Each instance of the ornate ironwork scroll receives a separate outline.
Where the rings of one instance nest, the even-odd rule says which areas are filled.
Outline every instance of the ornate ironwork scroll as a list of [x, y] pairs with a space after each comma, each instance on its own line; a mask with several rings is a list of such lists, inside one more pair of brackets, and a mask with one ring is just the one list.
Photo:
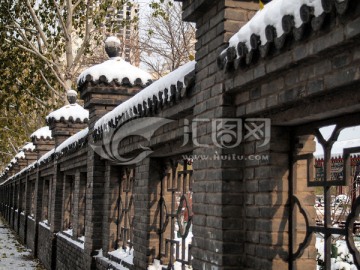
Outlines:
[[174, 269], [175, 262], [180, 263], [183, 270], [187, 269], [191, 264], [191, 244], [192, 234], [191, 230], [193, 213], [192, 210], [192, 188], [193, 178], [192, 161], [187, 159], [171, 159], [166, 162], [166, 167], [164, 176], [161, 182], [160, 198], [158, 202], [159, 216], [159, 227], [158, 231], [159, 237], [159, 248], [160, 252], [159, 256], [162, 264], [167, 264], [167, 269]]

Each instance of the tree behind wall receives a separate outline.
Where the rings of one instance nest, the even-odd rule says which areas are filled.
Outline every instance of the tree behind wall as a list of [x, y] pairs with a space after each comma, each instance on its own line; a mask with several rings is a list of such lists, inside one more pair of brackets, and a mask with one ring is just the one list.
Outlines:
[[181, 4], [168, 0], [164, 1], [153, 1], [150, 5], [154, 12], [148, 14], [143, 22], [147, 23], [143, 27], [142, 35], [140, 37], [141, 60], [147, 67], [156, 79], [163, 76], [189, 61], [194, 59], [195, 51], [195, 25], [182, 21], [182, 13]]
[[58, 0], [0, 0], [0, 69], [2, 77], [0, 83], [0, 98], [1, 104], [0, 133], [0, 166], [7, 163], [28, 138], [31, 133], [38, 127], [44, 124], [44, 116], [54, 108], [61, 106], [65, 100], [65, 91], [75, 87], [78, 75], [89, 63], [94, 64], [94, 58], [98, 63], [105, 60], [105, 54], [95, 48], [104, 41], [104, 33], [111, 34], [117, 32], [117, 26], [111, 25], [111, 31], [106, 29], [109, 25], [106, 20], [107, 11], [110, 6], [114, 12], [131, 0], [84, 0], [72, 1]]

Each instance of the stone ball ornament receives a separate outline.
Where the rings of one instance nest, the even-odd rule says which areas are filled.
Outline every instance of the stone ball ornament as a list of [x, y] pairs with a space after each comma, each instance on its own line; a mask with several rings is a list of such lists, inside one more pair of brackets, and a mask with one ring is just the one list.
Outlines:
[[67, 91], [67, 99], [70, 104], [75, 104], [77, 100], [77, 92], [74, 90], [71, 90]]
[[105, 41], [105, 50], [108, 55], [110, 58], [115, 57], [119, 57], [120, 55], [120, 45], [121, 45], [120, 41], [117, 37], [113, 36], [109, 36]]

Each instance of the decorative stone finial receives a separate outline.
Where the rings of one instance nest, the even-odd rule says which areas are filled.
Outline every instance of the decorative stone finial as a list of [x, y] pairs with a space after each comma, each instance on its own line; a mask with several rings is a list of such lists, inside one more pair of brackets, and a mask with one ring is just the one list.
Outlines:
[[75, 104], [77, 99], [77, 92], [74, 90], [69, 90], [67, 93], [67, 99], [70, 104]]
[[105, 50], [108, 55], [110, 58], [115, 57], [119, 57], [120, 55], [120, 41], [118, 38], [114, 36], [109, 36], [105, 41]]

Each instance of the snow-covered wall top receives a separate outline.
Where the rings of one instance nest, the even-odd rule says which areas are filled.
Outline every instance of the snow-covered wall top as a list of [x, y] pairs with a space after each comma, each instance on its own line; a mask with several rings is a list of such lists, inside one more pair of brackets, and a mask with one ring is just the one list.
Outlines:
[[102, 63], [91, 67], [82, 72], [79, 77], [77, 81], [79, 88], [86, 81], [98, 81], [101, 76], [105, 76], [108, 82], [115, 80], [119, 82], [122, 82], [124, 78], [128, 78], [131, 84], [136, 84], [140, 79], [142, 84], [148, 83], [152, 78], [150, 74], [132, 65], [125, 61], [120, 57], [114, 57]]
[[[72, 136], [66, 140], [55, 149], [55, 148], [46, 153], [36, 161], [8, 179], [0, 185], [2, 185], [11, 180], [19, 176], [25, 172], [34, 168], [37, 166], [47, 162], [53, 158], [55, 154], [63, 154], [67, 149], [76, 147], [84, 141], [88, 134], [88, 128], [85, 128]], [[23, 148], [10, 162], [7, 168], [11, 168], [15, 164], [16, 164], [19, 158], [25, 158], [25, 154], [23, 150], [26, 148], [32, 149], [35, 146], [31, 143], [27, 143]], [[0, 177], [2, 177], [6, 174], [6, 170], [0, 174]], [[40, 134], [44, 134], [43, 129], [40, 133]], [[36, 136], [38, 135], [33, 135]]]
[[42, 139], [46, 140], [46, 139], [50, 140], [52, 139], [52, 135], [50, 130], [48, 126], [46, 126], [37, 130], [33, 133], [30, 136], [31, 139], [35, 138], [38, 139]]
[[[37, 161], [34, 162], [28, 166], [23, 169], [22, 170], [11, 177], [7, 179], [7, 180], [0, 184], [0, 186], [5, 184], [6, 183], [19, 176], [28, 170], [35, 168], [35, 167], [37, 163]], [[1, 177], [5, 175], [5, 172], [0, 175], [0, 177]]]
[[22, 151], [18, 152], [15, 156], [15, 159], [18, 159], [16, 160], [21, 159], [25, 159], [25, 155], [24, 151]]
[[81, 106], [79, 104], [75, 103], [76, 104], [72, 104], [66, 105], [59, 109], [50, 113], [46, 118], [47, 123], [49, 123], [53, 121], [70, 121], [77, 122], [75, 121], [82, 122], [87, 122], [89, 117], [89, 112]]
[[[19, 176], [25, 172], [34, 168], [42, 164], [47, 162], [53, 158], [55, 154], [58, 155], [63, 154], [67, 149], [76, 147], [84, 141], [88, 134], [88, 128], [86, 128], [78, 132], [66, 140], [55, 149], [55, 148], [51, 150], [46, 153], [36, 161], [11, 177], [2, 183], [0, 185], [2, 185], [11, 180]], [[11, 168], [14, 164], [16, 164], [18, 159], [23, 158], [25, 158], [25, 152], [21, 151], [12, 159], [7, 168]], [[4, 172], [0, 174], [0, 177], [3, 177], [6, 173], [6, 169]], [[25, 146], [29, 145], [30, 143], [23, 147], [24, 150]], [[30, 147], [31, 149], [31, 144]]]
[[55, 152], [55, 148], [51, 150], [46, 153], [42, 156], [41, 156], [37, 162], [38, 166], [39, 165], [42, 163], [47, 161], [47, 159], [49, 159], [54, 153]]
[[240, 29], [229, 41], [229, 47], [236, 47], [239, 42], [244, 42], [250, 51], [251, 47], [250, 40], [252, 34], [260, 36], [260, 44], [263, 45], [268, 42], [265, 33], [265, 28], [269, 25], [274, 26], [278, 37], [284, 34], [284, 31], [282, 27], [282, 22], [281, 18], [286, 15], [290, 15], [294, 17], [295, 27], [300, 27], [303, 23], [300, 14], [300, 9], [302, 5], [306, 5], [314, 8], [314, 15], [317, 16], [321, 15], [324, 11], [321, 4], [321, 0], [273, 0], [264, 7], [263, 9], [258, 11], [249, 22], [242, 27]]
[[183, 88], [186, 88], [186, 84], [184, 78], [195, 69], [196, 61], [191, 61], [156, 81], [126, 101], [119, 105], [113, 110], [105, 115], [101, 118], [95, 123], [94, 129], [98, 129], [100, 128], [106, 130], [110, 122], [115, 122], [115, 118], [118, 118], [125, 114], [136, 116], [136, 111], [139, 105], [143, 106], [144, 102], [148, 102], [149, 99], [153, 101], [154, 95], [158, 101], [164, 100], [165, 103], [170, 101], [171, 95], [164, 94], [166, 88], [170, 91], [172, 85], [177, 86], [179, 83], [183, 85]]
[[67, 139], [56, 148], [55, 152], [56, 154], [60, 154], [66, 149], [74, 147], [83, 139], [88, 135], [89, 128], [85, 128]]
[[27, 144], [23, 146], [21, 150], [26, 151], [34, 151], [35, 149], [35, 145], [32, 143], [27, 143]]
[[218, 67], [222, 69], [232, 66], [230, 69], [249, 65], [259, 59], [255, 54], [257, 51], [262, 58], [281, 49], [285, 46], [291, 44], [285, 42], [289, 36], [289, 42], [293, 40], [298, 41], [309, 36], [307, 32], [312, 30], [318, 31], [323, 27], [327, 14], [331, 14], [335, 7], [338, 14], [343, 15], [348, 8], [349, 4], [349, 0], [334, 1], [328, 0], [272, 0], [261, 10], [256, 13], [251, 20], [241, 27], [239, 31], [230, 38], [229, 45], [218, 57]]
[[13, 160], [12, 158], [9, 165], [11, 165], [12, 167], [12, 165], [17, 163], [17, 160], [14, 156]]

